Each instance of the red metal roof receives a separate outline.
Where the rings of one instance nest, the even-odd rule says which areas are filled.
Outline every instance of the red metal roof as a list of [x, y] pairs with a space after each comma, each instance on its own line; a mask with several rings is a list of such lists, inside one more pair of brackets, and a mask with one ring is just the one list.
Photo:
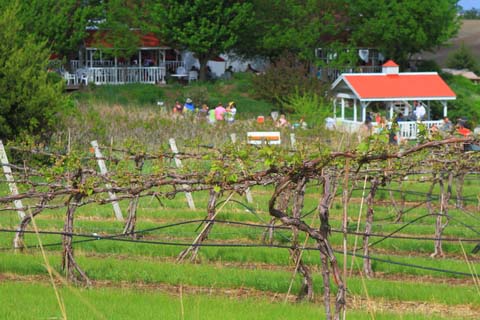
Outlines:
[[[88, 30], [88, 35], [85, 40], [85, 44], [86, 48], [95, 48], [100, 46], [107, 48], [111, 48], [114, 46], [108, 42], [108, 31]], [[139, 41], [140, 39], [139, 47], [146, 48], [156, 48], [160, 47], [167, 48], [167, 46], [161, 43], [159, 39], [152, 33], [140, 34], [138, 30], [133, 30], [131, 31], [139, 35]]]
[[444, 99], [448, 100], [455, 99], [456, 95], [437, 73], [412, 73], [386, 74], [343, 74], [339, 80], [335, 82], [333, 86], [336, 87], [343, 79], [347, 85], [357, 96], [361, 100], [407, 100], [411, 99], [438, 100]]

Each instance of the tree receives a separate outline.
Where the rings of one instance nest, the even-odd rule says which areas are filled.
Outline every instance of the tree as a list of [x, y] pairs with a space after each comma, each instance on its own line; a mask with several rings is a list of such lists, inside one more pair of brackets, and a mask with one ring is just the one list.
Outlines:
[[480, 10], [473, 8], [472, 9], [464, 11], [463, 10], [462, 18], [465, 19], [479, 19], [480, 17]]
[[63, 94], [63, 83], [60, 78], [50, 77], [47, 67], [50, 51], [45, 47], [45, 43], [37, 43], [33, 36], [26, 34], [18, 16], [20, 8], [15, 1], [11, 6], [7, 7], [0, 15], [0, 139], [12, 139], [22, 132], [26, 132], [35, 135], [41, 135], [44, 139], [48, 139], [57, 124], [57, 112], [64, 102]]
[[356, 0], [348, 0], [348, 7], [349, 27], [353, 42], [359, 47], [375, 47], [385, 54], [387, 58], [393, 59], [403, 67], [407, 67], [410, 55], [424, 51], [431, 50], [442, 44], [455, 35], [459, 28], [459, 19], [456, 5], [458, 0], [394, 0], [386, 1]]
[[275, 61], [287, 52], [292, 53], [304, 60], [313, 61], [316, 48], [324, 46], [334, 40], [344, 30], [343, 19], [339, 13], [344, 11], [344, 0], [333, 1], [329, 0], [313, 0], [307, 1], [285, 0], [253, 0], [253, 10], [254, 18], [251, 24], [241, 31], [241, 39], [235, 48], [235, 52], [242, 56], [250, 58], [257, 56], [269, 57], [271, 61]]
[[467, 69], [474, 72], [480, 72], [478, 64], [471, 50], [462, 43], [461, 47], [450, 55], [447, 60], [447, 67], [455, 69]]
[[[23, 24], [23, 31], [35, 37], [36, 41], [46, 41], [47, 47], [51, 48], [52, 53], [62, 56], [72, 56], [76, 53], [86, 35], [86, 29], [88, 25], [93, 23], [100, 14], [100, 10], [102, 1], [98, 0], [97, 1], [87, 0], [83, 1], [73, 0], [31, 0], [27, 1], [18, 1], [19, 9], [16, 15], [18, 20]], [[2, 11], [9, 7], [12, 1], [10, 0], [0, 0], [0, 8]]]
[[97, 47], [102, 48], [104, 53], [116, 57], [128, 58], [137, 52], [140, 42], [141, 31], [140, 30], [140, 3], [137, 1], [111, 0], [103, 3], [102, 6], [103, 17], [98, 25], [99, 29], [105, 32], [96, 33], [102, 38], [97, 39]]
[[149, 14], [150, 23], [154, 26], [153, 30], [163, 41], [176, 48], [188, 50], [194, 53], [200, 64], [199, 80], [206, 80], [207, 61], [220, 54], [229, 51], [237, 42], [237, 33], [251, 22], [251, 4], [246, 1], [220, 0], [186, 0], [182, 1], [172, 0], [165, 0], [158, 3], [153, 1]]

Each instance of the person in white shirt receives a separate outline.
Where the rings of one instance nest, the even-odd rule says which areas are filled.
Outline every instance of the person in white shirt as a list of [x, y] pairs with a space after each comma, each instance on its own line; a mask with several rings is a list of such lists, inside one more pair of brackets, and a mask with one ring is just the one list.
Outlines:
[[419, 120], [423, 120], [424, 117], [426, 113], [426, 110], [422, 103], [420, 103], [416, 105], [416, 109], [415, 109], [414, 113], [418, 121]]

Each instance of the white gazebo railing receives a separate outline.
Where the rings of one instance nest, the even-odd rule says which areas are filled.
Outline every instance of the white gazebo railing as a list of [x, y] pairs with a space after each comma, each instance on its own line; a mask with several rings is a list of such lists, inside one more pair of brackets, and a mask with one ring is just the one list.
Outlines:
[[[412, 140], [417, 138], [418, 126], [419, 123], [415, 121], [400, 121], [402, 122], [398, 122], [399, 126], [399, 135], [401, 139], [403, 139]], [[441, 127], [442, 123], [443, 123], [442, 119], [437, 121], [422, 121], [421, 123], [426, 126], [429, 131], [433, 126]]]
[[98, 85], [107, 84], [116, 84], [139, 83], [147, 83], [151, 84], [160, 83], [165, 81], [165, 67], [107, 67], [103, 68], [97, 67], [95, 68], [90, 68], [84, 69], [88, 77], [88, 81]]
[[[398, 121], [399, 128], [398, 135], [402, 140], [412, 140], [417, 139], [418, 127], [419, 122], [415, 121]], [[359, 131], [362, 123], [357, 121], [342, 119], [338, 119], [337, 126], [341, 127], [345, 131], [352, 133]], [[439, 128], [443, 123], [442, 119], [437, 121], [422, 121], [421, 123], [426, 126], [429, 131], [435, 124]], [[374, 121], [373, 126], [373, 132], [376, 132], [376, 124]], [[388, 124], [389, 129], [391, 126], [391, 121]]]

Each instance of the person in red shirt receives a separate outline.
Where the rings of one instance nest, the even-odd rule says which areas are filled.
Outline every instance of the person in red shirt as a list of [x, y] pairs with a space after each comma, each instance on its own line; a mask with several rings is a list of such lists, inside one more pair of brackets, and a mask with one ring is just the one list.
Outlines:
[[462, 122], [459, 122], [456, 127], [457, 130], [456, 131], [457, 133], [462, 135], [466, 137], [470, 135], [472, 135], [472, 133], [470, 129], [466, 128]]

